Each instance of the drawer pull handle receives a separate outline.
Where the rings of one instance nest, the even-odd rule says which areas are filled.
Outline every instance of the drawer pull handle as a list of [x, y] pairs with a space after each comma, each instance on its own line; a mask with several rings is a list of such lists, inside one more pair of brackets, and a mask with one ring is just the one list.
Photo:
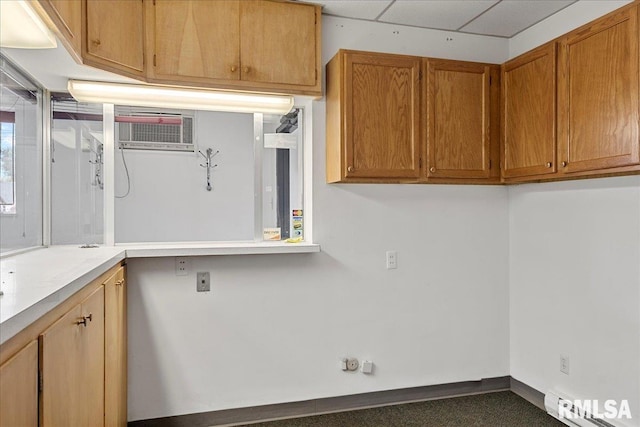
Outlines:
[[436, 168], [434, 167], [430, 167], [429, 171], [432, 173], [435, 173], [436, 172]]
[[562, 167], [566, 167], [568, 164], [568, 162], [566, 161], [564, 161], [561, 163]]
[[547, 162], [546, 165], [547, 168], [551, 168], [552, 166], [552, 162]]

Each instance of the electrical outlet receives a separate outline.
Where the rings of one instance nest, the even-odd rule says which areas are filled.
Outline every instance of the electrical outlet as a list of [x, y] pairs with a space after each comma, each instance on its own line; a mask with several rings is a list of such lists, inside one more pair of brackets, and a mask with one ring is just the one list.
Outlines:
[[197, 275], [197, 292], [209, 292], [210, 290], [210, 273], [208, 272], [198, 272]]
[[568, 375], [570, 374], [570, 360], [568, 356], [565, 356], [561, 355], [560, 358], [560, 371], [565, 374]]
[[187, 257], [176, 257], [175, 260], [175, 272], [176, 276], [186, 276], [189, 274], [190, 266], [190, 259]]
[[398, 264], [397, 253], [396, 251], [387, 251], [386, 254], [386, 268], [389, 269], [397, 269]]

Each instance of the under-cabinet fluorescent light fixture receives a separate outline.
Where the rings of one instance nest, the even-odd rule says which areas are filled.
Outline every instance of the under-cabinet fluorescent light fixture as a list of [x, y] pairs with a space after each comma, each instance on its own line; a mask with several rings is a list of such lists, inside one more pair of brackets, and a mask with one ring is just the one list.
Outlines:
[[42, 20], [27, 1], [23, 0], [0, 0], [0, 47], [7, 48], [37, 49], [54, 48], [58, 45], [53, 33]]
[[72, 96], [79, 102], [102, 103], [132, 106], [175, 108], [180, 109], [254, 113], [286, 114], [292, 109], [294, 102], [292, 96], [263, 94], [203, 89], [192, 89], [152, 85], [130, 84], [69, 80], [68, 89]]

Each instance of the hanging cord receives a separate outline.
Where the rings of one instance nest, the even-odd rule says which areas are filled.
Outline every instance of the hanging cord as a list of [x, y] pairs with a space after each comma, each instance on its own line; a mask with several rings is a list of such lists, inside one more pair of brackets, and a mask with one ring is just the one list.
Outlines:
[[126, 197], [130, 194], [131, 184], [130, 177], [124, 153], [123, 145], [121, 144], [120, 143], [120, 147], [121, 155], [126, 174], [127, 180], [127, 190], [125, 194], [121, 196], [115, 196], [115, 198], [121, 199]]

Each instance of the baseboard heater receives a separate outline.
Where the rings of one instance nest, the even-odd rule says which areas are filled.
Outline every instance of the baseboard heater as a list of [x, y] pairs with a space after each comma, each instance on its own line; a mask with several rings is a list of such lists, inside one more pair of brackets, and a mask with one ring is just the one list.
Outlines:
[[[546, 411], [552, 416], [567, 425], [573, 427], [615, 427], [614, 425], [600, 418], [594, 418], [588, 408], [579, 408], [574, 405], [575, 401], [568, 398], [562, 397], [555, 392], [548, 392], [544, 397], [544, 403]], [[570, 417], [566, 416], [568, 412], [572, 413]], [[564, 416], [560, 416], [561, 411]]]

